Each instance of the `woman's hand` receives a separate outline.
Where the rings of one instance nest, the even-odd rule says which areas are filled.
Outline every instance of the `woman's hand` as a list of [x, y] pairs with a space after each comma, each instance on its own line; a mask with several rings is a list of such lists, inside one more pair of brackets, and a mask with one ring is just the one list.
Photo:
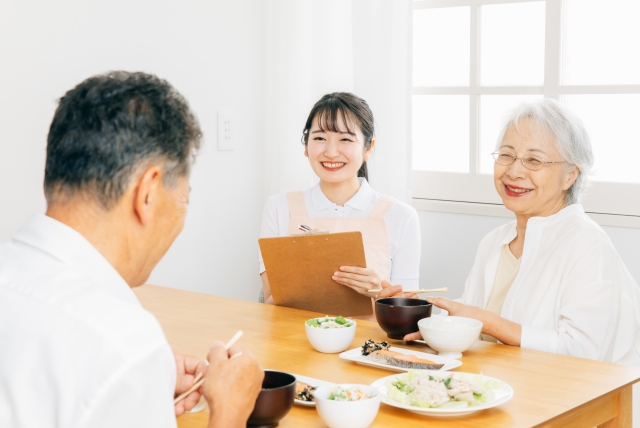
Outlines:
[[370, 297], [374, 297], [367, 291], [371, 289], [378, 289], [382, 288], [381, 284], [383, 279], [375, 269], [347, 266], [345, 267], [340, 267], [340, 271], [333, 274], [332, 279], [338, 283], [351, 288], [359, 293]]
[[387, 298], [391, 297], [398, 298], [418, 298], [417, 294], [409, 292], [403, 292], [402, 285], [393, 285], [389, 282], [384, 279], [381, 283], [382, 290], [376, 297], [376, 299]]
[[[491, 312], [482, 309], [478, 307], [458, 302], [442, 297], [427, 297], [426, 300], [435, 306], [445, 310], [452, 316], [458, 316], [476, 319], [483, 323], [482, 333], [490, 335], [505, 344], [516, 346], [520, 346], [522, 329], [521, 325], [506, 319], [500, 317]], [[416, 332], [405, 335], [404, 340], [406, 341], [422, 339], [420, 332]]]

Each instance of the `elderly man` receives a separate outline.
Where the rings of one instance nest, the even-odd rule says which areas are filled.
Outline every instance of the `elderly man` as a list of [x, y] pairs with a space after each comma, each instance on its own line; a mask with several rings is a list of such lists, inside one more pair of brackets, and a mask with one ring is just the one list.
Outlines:
[[[113, 72], [87, 79], [62, 97], [49, 130], [44, 187], [48, 206], [45, 215], [35, 215], [18, 231], [11, 242], [0, 244], [0, 427], [176, 427], [175, 416], [193, 407], [203, 393], [211, 409], [210, 427], [244, 427], [260, 389], [263, 373], [252, 354], [239, 344], [227, 352], [219, 341], [212, 345], [208, 370], [203, 360], [173, 353], [156, 319], [141, 306], [130, 288], [143, 284], [183, 227], [189, 196], [189, 170], [201, 140], [201, 130], [185, 99], [164, 80], [142, 73]], [[174, 407], [173, 397], [192, 387], [195, 374], [207, 371], [204, 386]], [[239, 351], [240, 358], [228, 358]]]

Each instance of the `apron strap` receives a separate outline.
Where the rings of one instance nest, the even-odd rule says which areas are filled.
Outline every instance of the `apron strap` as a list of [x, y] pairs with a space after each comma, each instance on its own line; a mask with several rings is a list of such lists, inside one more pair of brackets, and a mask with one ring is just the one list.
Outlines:
[[383, 219], [387, 211], [396, 203], [395, 199], [385, 195], [382, 195], [379, 200], [374, 207], [369, 216], [369, 218], [378, 218]]
[[288, 201], [290, 217], [308, 217], [303, 192], [299, 191], [295, 192], [290, 192], [286, 194], [287, 200]]

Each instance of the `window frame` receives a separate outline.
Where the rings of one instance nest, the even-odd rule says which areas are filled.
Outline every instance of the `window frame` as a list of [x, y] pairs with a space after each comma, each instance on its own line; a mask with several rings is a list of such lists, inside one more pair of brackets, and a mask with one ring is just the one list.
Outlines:
[[[538, 94], [563, 102], [563, 95], [618, 94], [640, 94], [640, 84], [609, 85], [562, 85], [563, 36], [564, 0], [415, 0], [413, 10], [459, 7], [470, 7], [470, 57], [469, 86], [412, 86], [412, 95], [469, 95], [469, 173], [440, 172], [412, 170], [412, 195], [414, 208], [421, 210], [512, 217], [512, 213], [505, 209], [493, 185], [493, 176], [480, 173], [480, 95], [523, 95]], [[537, 1], [545, 1], [545, 61], [543, 86], [480, 86], [480, 40], [481, 6], [497, 4], [526, 3]], [[587, 213], [601, 225], [640, 228], [640, 183], [606, 182], [592, 181], [582, 203]]]

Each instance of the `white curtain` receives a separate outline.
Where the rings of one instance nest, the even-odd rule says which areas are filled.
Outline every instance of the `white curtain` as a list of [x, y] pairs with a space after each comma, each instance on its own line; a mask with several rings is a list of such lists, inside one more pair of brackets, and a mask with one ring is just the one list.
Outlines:
[[300, 141], [302, 130], [311, 107], [324, 94], [337, 91], [350, 91], [367, 100], [373, 111], [376, 122], [376, 134], [377, 142], [374, 155], [369, 162], [370, 180], [374, 189], [410, 203], [411, 139], [411, 19], [412, 0], [272, 0], [268, 7], [266, 50], [267, 55], [265, 122], [266, 137], [264, 198], [275, 193], [304, 189], [315, 183], [316, 178], [303, 154], [303, 147]]

